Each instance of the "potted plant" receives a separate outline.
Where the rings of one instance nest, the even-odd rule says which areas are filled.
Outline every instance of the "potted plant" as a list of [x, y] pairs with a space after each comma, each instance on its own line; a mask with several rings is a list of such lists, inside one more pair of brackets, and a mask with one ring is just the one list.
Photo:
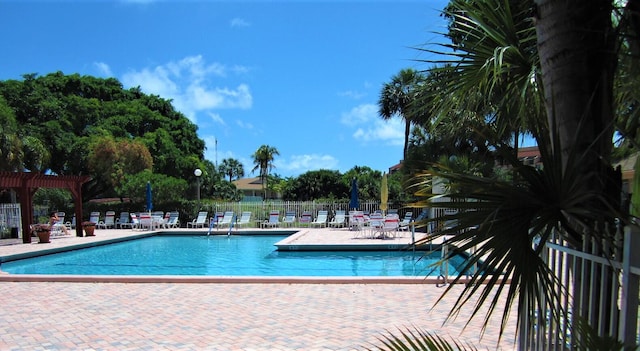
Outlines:
[[86, 222], [82, 222], [82, 226], [85, 232], [85, 236], [92, 236], [96, 235], [94, 233], [96, 225], [96, 223], [95, 222], [85, 221]]
[[39, 224], [35, 225], [34, 230], [39, 239], [39, 243], [49, 243], [50, 241], [51, 230], [51, 226], [47, 224]]

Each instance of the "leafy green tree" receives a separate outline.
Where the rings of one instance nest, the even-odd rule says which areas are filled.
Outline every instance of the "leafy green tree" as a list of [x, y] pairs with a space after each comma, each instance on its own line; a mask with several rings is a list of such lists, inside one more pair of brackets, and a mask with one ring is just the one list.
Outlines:
[[234, 179], [238, 179], [244, 176], [244, 169], [242, 164], [239, 160], [231, 158], [226, 158], [228, 159], [223, 159], [219, 167], [219, 172], [229, 177], [229, 182], [233, 181]]
[[[374, 201], [380, 199], [380, 181], [382, 177], [382, 172], [370, 168], [366, 166], [356, 166], [344, 173], [342, 177], [342, 182], [349, 190], [347, 197], [348, 199], [350, 196], [351, 186], [351, 182], [353, 178], [357, 179], [359, 199], [361, 201]], [[389, 201], [393, 201], [397, 200], [390, 191], [389, 197]], [[394, 181], [390, 180], [390, 188], [394, 188], [391, 185]]]
[[126, 175], [138, 174], [139, 172], [152, 169], [152, 158], [148, 149], [140, 142], [126, 139], [122, 140], [115, 140], [110, 137], [104, 137], [102, 138], [97, 138], [92, 145], [88, 159], [89, 167], [103, 183], [115, 190], [120, 189]]
[[146, 198], [146, 185], [149, 181], [152, 187], [154, 207], [159, 208], [162, 203], [170, 203], [175, 201], [175, 194], [180, 194], [185, 193], [188, 187], [187, 183], [184, 179], [179, 179], [160, 174], [154, 173], [148, 169], [135, 174], [126, 174], [120, 187], [120, 192], [135, 201], [140, 202], [144, 202]]
[[338, 171], [328, 170], [317, 170], [315, 171], [309, 171], [298, 176], [294, 183], [283, 196], [284, 200], [307, 201], [323, 198], [336, 199], [345, 199], [349, 198], [350, 192], [350, 185], [345, 184], [342, 176]]
[[279, 151], [274, 147], [267, 145], [261, 145], [252, 156], [255, 165], [251, 172], [259, 171], [259, 176], [262, 182], [264, 196], [266, 199], [267, 179], [269, 174], [271, 170], [275, 167], [273, 163], [275, 156], [279, 155]]
[[[7, 106], [13, 113], [17, 125], [15, 131], [7, 134], [6, 139], [21, 140], [22, 163], [18, 169], [43, 172], [50, 171], [56, 174], [88, 174], [93, 176], [93, 180], [85, 185], [83, 195], [87, 198], [106, 196], [114, 188], [108, 182], [108, 178], [92, 172], [89, 166], [89, 154], [95, 141], [102, 138], [129, 139], [142, 143], [151, 153], [154, 172], [182, 179], [190, 179], [195, 166], [204, 160], [204, 141], [197, 136], [197, 127], [182, 114], [176, 111], [169, 100], [142, 93], [138, 87], [125, 90], [120, 82], [114, 78], [105, 79], [75, 74], [65, 75], [61, 71], [41, 76], [34, 74], [24, 74], [21, 80], [0, 81], [0, 96], [3, 100], [0, 106]], [[1, 119], [7, 116], [3, 111]]]
[[23, 155], [22, 143], [17, 133], [18, 129], [17, 123], [14, 112], [7, 104], [5, 99], [0, 95], [0, 170], [5, 171], [18, 171], [22, 166]]

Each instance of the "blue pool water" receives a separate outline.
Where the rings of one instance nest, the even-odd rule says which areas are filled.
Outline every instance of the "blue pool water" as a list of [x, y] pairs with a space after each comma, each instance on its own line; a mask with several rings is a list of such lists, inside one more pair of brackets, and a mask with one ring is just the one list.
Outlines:
[[[274, 244], [285, 237], [279, 236], [179, 236], [161, 235], [111, 244], [2, 263], [0, 270], [14, 274], [60, 274], [83, 275], [169, 275], [228, 276], [424, 276], [441, 274], [440, 268], [429, 267], [441, 257], [437, 252], [427, 258], [424, 252], [398, 251], [343, 251], [327, 252], [277, 251]], [[457, 266], [464, 261], [461, 257], [459, 262], [451, 262], [449, 267]]]

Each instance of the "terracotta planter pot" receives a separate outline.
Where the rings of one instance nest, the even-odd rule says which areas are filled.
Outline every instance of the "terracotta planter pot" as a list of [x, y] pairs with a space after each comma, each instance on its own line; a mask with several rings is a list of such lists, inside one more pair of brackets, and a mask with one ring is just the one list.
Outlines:
[[94, 232], [96, 227], [94, 226], [96, 225], [92, 225], [88, 226], [85, 226], [83, 227], [85, 232], [85, 236], [95, 236]]
[[39, 243], [50, 243], [50, 239], [51, 231], [49, 230], [40, 230], [36, 231], [36, 235], [37, 235], [39, 239]]

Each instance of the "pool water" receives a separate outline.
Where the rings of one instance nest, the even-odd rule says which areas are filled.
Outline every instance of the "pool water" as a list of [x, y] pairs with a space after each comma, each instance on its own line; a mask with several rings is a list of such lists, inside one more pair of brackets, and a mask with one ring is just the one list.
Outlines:
[[[117, 275], [184, 275], [207, 276], [426, 276], [441, 275], [440, 267], [430, 267], [441, 258], [437, 251], [428, 258], [424, 252], [400, 251], [277, 251], [274, 244], [284, 238], [283, 236], [257, 235], [231, 236], [181, 236], [162, 235], [31, 258], [2, 263], [0, 270], [14, 274]], [[461, 257], [459, 262], [450, 262], [449, 274], [457, 274], [454, 268], [464, 261]]]

